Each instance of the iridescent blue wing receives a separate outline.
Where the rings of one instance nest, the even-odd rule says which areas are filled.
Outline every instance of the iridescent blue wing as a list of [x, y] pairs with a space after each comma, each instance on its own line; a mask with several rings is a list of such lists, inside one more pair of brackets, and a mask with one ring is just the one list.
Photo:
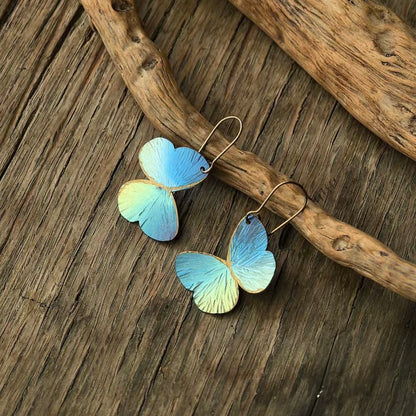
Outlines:
[[118, 205], [121, 215], [130, 222], [139, 222], [141, 228], [145, 234], [154, 239], [160, 241], [170, 241], [177, 235], [179, 224], [178, 215], [175, 201], [171, 192], [146, 180], [136, 180], [125, 183], [121, 188], [118, 197]]
[[203, 156], [195, 150], [185, 147], [174, 148], [174, 145], [168, 140], [162, 137], [153, 139], [145, 144], [142, 148], [139, 154], [139, 160], [142, 168], [147, 177], [173, 191], [189, 188], [194, 186], [206, 178], [207, 174], [202, 172], [200, 168], [208, 169], [209, 165]]
[[231, 265], [231, 271], [241, 287], [248, 292], [255, 293], [262, 291], [268, 286], [274, 275], [276, 265], [274, 255], [270, 252], [266, 250], [268, 241], [267, 237], [267, 233], [261, 221], [256, 216], [250, 216], [248, 221], [244, 217], [240, 222], [237, 227], [232, 238], [228, 255], [228, 260]]
[[194, 300], [199, 309], [204, 312], [214, 314], [221, 314], [231, 311], [237, 303], [239, 294], [237, 282], [234, 280], [228, 267], [223, 260], [211, 255], [207, 254], [192, 252], [185, 252], [177, 256], [175, 265], [177, 276], [185, 288], [194, 292]]

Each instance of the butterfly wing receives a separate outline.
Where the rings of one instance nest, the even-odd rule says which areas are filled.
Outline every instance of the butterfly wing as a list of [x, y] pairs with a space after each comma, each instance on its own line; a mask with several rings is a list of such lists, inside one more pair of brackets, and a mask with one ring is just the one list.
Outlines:
[[178, 215], [175, 201], [171, 192], [146, 180], [136, 180], [125, 183], [121, 188], [118, 197], [118, 205], [121, 215], [130, 222], [139, 222], [141, 228], [145, 234], [154, 239], [160, 241], [170, 241], [177, 235], [179, 224]]
[[268, 286], [273, 277], [275, 271], [276, 265], [273, 253], [266, 251], [268, 241], [267, 237], [267, 233], [261, 221], [256, 216], [250, 216], [248, 223], [245, 217], [240, 221], [232, 238], [227, 259], [230, 263], [232, 272], [241, 287], [248, 292], [255, 293], [262, 291]]
[[194, 299], [195, 303], [201, 311], [213, 314], [221, 314], [231, 311], [237, 303], [238, 299], [238, 286], [231, 274], [230, 270], [223, 260], [211, 255], [193, 252], [186, 252], [178, 255], [176, 259], [175, 267], [177, 275], [179, 279], [185, 288], [194, 292]]
[[173, 144], [167, 139], [159, 137], [147, 142], [142, 148], [139, 154], [139, 160], [142, 168], [147, 177], [173, 191], [189, 188], [194, 186], [206, 178], [207, 174], [202, 172], [200, 168], [208, 169], [209, 165], [203, 156], [199, 153], [191, 148], [183, 147], [175, 148]]

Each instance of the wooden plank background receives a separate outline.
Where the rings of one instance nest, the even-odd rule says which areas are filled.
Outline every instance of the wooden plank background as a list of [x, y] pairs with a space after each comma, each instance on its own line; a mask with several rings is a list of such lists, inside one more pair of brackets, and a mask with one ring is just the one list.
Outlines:
[[[189, 248], [225, 255], [231, 232], [242, 215], [257, 204], [212, 178], [192, 190], [177, 195], [182, 230], [178, 240], [165, 245], [146, 238], [138, 228], [118, 217], [117, 192], [122, 183], [141, 175], [137, 156], [141, 145], [158, 134], [145, 118], [125, 88], [96, 33], [90, 29], [86, 15], [76, 1], [7, 0], [0, 4], [0, 139], [0, 249], [0, 415], [148, 415], [240, 415], [411, 415], [416, 407], [416, 305], [324, 258], [290, 227], [270, 240], [270, 249], [277, 254], [278, 270], [270, 288], [260, 295], [243, 294], [235, 311], [219, 318], [200, 313], [174, 275], [174, 255]], [[230, 113], [240, 116], [246, 125], [239, 146], [255, 152], [283, 172], [304, 184], [312, 197], [334, 215], [375, 236], [410, 261], [416, 262], [416, 164], [386, 145], [357, 122], [279, 48], [225, 0], [143, 0], [138, 6], [147, 30], [168, 56], [185, 95], [212, 123]], [[382, 1], [411, 25], [416, 25], [416, 3], [411, 0], [386, 0]], [[270, 228], [280, 220], [265, 212], [263, 219]]]

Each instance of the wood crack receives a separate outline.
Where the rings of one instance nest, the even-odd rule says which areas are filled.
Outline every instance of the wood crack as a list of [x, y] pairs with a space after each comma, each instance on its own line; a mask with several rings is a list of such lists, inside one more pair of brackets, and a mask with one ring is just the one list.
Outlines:
[[[178, 40], [183, 33], [183, 30], [185, 26], [186, 22], [186, 20], [184, 20], [181, 25], [172, 43], [172, 46], [167, 54], [169, 60], [170, 58], [175, 46], [177, 46], [177, 44]], [[195, 6], [190, 14], [191, 16], [194, 15], [199, 6], [200, 3], [199, 0], [197, 0]], [[174, 2], [173, 0], [169, 7], [169, 9], [170, 11]], [[167, 13], [165, 13], [164, 18], [166, 14]]]
[[59, 407], [58, 413], [59, 413], [63, 406], [69, 395], [72, 391], [76, 381], [81, 371], [85, 364], [90, 350], [90, 346], [89, 346], [84, 354], [81, 362], [77, 369], [77, 370], [67, 390], [66, 391], [61, 403]]
[[313, 416], [314, 413], [317, 407], [318, 400], [323, 391], [324, 387], [324, 382], [328, 371], [329, 365], [331, 359], [334, 346], [338, 338], [338, 331], [337, 331], [333, 339], [333, 341], [329, 352], [328, 357], [321, 380], [317, 395], [316, 396], [311, 410], [309, 414], [309, 416]]
[[163, 351], [161, 355], [161, 357], [155, 369], [152, 377], [141, 404], [140, 405], [138, 409], [137, 414], [141, 414], [147, 400], [149, 396], [149, 394], [152, 389], [158, 374], [160, 370], [161, 366], [169, 348], [171, 342], [175, 333], [175, 330], [173, 330], [170, 335]]
[[[14, 128], [10, 133], [11, 136], [16, 130], [19, 124], [19, 120], [21, 119], [23, 112], [27, 105], [33, 97], [41, 84], [50, 66], [56, 57], [59, 51], [78, 20], [82, 17], [83, 9], [81, 5], [79, 5], [76, 10], [73, 17], [64, 32], [60, 37], [48, 58], [41, 72], [34, 82], [32, 87], [24, 99], [24, 102], [20, 103], [19, 106], [22, 110], [15, 118], [16, 122], [11, 121], [4, 135], [8, 135], [8, 131], [14, 122], [15, 124]], [[25, 134], [32, 121], [37, 110], [35, 107], [28, 117], [24, 125], [20, 134], [19, 133], [20, 138], [14, 145], [13, 150], [1, 172], [0, 173], [0, 182], [8, 168], [25, 136]]]
[[[285, 92], [289, 85], [293, 75], [296, 69], [295, 67], [296, 63], [292, 63], [289, 73], [281, 90], [277, 93], [272, 102], [267, 109], [265, 113], [266, 114], [264, 120], [261, 125], [260, 129], [253, 146], [253, 151], [255, 151], [255, 144], [257, 144], [260, 137], [263, 135], [265, 128], [278, 101], [282, 96]], [[276, 157], [279, 146], [277, 146], [269, 163], [273, 163]]]
[[4, 26], [5, 26], [9, 19], [12, 15], [14, 11], [18, 6], [19, 5], [19, 1], [15, 0], [10, 0], [5, 8], [3, 13], [0, 17], [0, 31], [2, 31]]

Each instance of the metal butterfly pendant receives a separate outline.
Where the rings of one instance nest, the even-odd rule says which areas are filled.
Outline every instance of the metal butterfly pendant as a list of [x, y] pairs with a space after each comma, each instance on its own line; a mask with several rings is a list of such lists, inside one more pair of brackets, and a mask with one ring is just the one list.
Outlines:
[[177, 276], [185, 288], [192, 291], [195, 303], [201, 311], [213, 314], [222, 314], [231, 311], [237, 303], [239, 296], [239, 287], [250, 293], [257, 293], [266, 289], [275, 274], [276, 264], [274, 254], [267, 250], [268, 240], [267, 231], [257, 216], [275, 192], [282, 186], [292, 184], [300, 188], [304, 195], [304, 203], [297, 211], [271, 231], [270, 235], [282, 228], [303, 212], [308, 202], [308, 196], [306, 190], [298, 183], [291, 180], [287, 180], [276, 185], [262, 203], [257, 210], [249, 211], [238, 224], [231, 238], [226, 261], [210, 254], [195, 252], [184, 252], [177, 256], [175, 266]]
[[231, 239], [226, 260], [217, 257], [209, 254], [194, 252], [184, 252], [177, 256], [175, 266], [177, 276], [185, 288], [194, 292], [194, 300], [199, 309], [204, 312], [214, 314], [222, 314], [231, 311], [237, 303], [239, 296], [239, 287], [250, 293], [257, 293], [266, 289], [274, 276], [276, 265], [274, 254], [266, 250], [268, 242], [267, 233], [261, 221], [253, 215], [243, 217], [238, 225]]
[[[139, 222], [142, 231], [150, 237], [158, 241], [170, 241], [177, 235], [179, 227], [179, 221], [176, 203], [173, 194], [178, 191], [191, 188], [203, 181], [208, 175], [216, 161], [227, 152], [240, 136], [243, 126], [241, 120], [235, 116], [227, 116], [218, 122], [202, 144], [198, 151], [187, 147], [176, 148], [168, 139], [160, 137], [152, 140], [145, 144], [139, 154], [139, 163], [148, 180], [133, 180], [122, 185], [118, 197], [118, 205], [121, 215], [130, 222]], [[227, 120], [238, 120], [239, 130], [235, 137], [210, 163], [200, 154], [220, 125]]]
[[160, 137], [152, 140], [145, 144], [139, 154], [140, 165], [148, 180], [133, 180], [122, 185], [118, 197], [118, 205], [121, 215], [130, 222], [139, 222], [142, 231], [151, 238], [160, 241], [170, 241], [177, 235], [179, 227], [179, 221], [176, 203], [172, 193], [193, 187], [203, 181], [208, 175], [209, 164], [200, 153], [190, 148], [184, 147], [175, 148], [169, 140]]

